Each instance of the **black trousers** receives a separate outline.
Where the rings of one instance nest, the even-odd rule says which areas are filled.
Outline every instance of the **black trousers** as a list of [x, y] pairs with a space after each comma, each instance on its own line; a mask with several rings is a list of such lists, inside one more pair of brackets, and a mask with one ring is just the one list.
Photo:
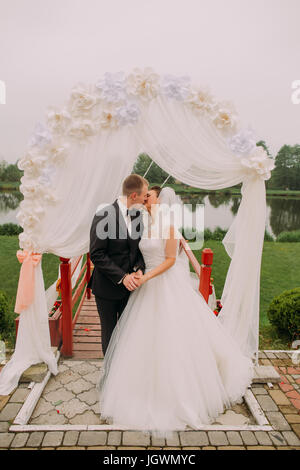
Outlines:
[[124, 298], [115, 300], [109, 300], [105, 299], [95, 296], [98, 311], [100, 318], [101, 327], [102, 347], [103, 354], [105, 355], [112, 333], [128, 301], [130, 293], [128, 290], [128, 294]]

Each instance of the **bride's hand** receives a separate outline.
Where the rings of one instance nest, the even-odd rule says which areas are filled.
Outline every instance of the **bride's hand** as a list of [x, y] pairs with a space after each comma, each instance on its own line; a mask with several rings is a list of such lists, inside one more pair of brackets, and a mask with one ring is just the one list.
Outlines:
[[146, 275], [142, 275], [141, 277], [137, 278], [135, 276], [135, 282], [138, 286], [139, 287], [147, 281], [147, 279]]

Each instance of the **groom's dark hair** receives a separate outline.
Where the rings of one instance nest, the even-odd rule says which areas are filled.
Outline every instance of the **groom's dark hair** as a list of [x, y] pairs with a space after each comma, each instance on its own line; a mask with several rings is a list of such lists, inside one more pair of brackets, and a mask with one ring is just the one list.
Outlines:
[[131, 193], [136, 192], [140, 194], [142, 190], [144, 185], [148, 185], [149, 184], [147, 180], [141, 176], [137, 174], [131, 174], [124, 180], [122, 189], [123, 195], [129, 196]]

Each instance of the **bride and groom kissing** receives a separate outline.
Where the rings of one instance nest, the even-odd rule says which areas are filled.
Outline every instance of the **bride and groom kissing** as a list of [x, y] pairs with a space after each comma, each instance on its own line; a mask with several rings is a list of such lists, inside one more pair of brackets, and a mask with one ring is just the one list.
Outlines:
[[168, 216], [156, 217], [165, 202], [170, 207], [178, 197], [171, 188], [148, 187], [148, 181], [138, 175], [132, 174], [123, 181], [123, 195], [118, 197], [113, 204], [104, 206], [95, 214], [90, 231], [90, 255], [94, 268], [89, 284], [95, 297], [101, 324], [102, 346], [104, 355], [98, 387], [101, 418], [113, 424], [133, 429], [151, 430], [161, 437], [175, 430], [197, 429], [204, 424], [210, 424], [227, 408], [236, 403], [240, 403], [253, 378], [253, 365], [251, 360], [242, 353], [239, 347], [221, 324], [200, 293], [196, 292], [188, 276], [184, 275], [182, 265], [179, 261], [179, 241], [181, 236], [175, 223]]

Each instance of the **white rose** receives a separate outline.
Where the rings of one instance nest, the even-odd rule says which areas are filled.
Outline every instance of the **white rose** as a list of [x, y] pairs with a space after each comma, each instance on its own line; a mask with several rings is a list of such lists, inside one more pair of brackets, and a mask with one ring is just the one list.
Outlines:
[[97, 129], [95, 125], [92, 121], [87, 119], [82, 119], [84, 120], [78, 120], [73, 123], [69, 131], [69, 135], [73, 137], [77, 138], [81, 140], [86, 139], [87, 137], [95, 135], [97, 131]]
[[59, 146], [55, 146], [49, 149], [49, 160], [55, 165], [59, 165], [63, 163], [68, 155], [68, 151], [69, 145], [65, 143], [63, 145]]
[[99, 126], [104, 129], [114, 129], [118, 127], [118, 122], [115, 115], [114, 115], [113, 111], [109, 110], [104, 110], [101, 115], [99, 119]]
[[269, 157], [267, 153], [263, 147], [257, 146], [254, 151], [250, 154], [248, 158], [242, 158], [241, 161], [242, 165], [248, 168], [252, 173], [256, 173], [258, 176], [264, 180], [268, 180], [271, 176], [271, 172], [275, 167], [274, 159]]
[[71, 113], [77, 115], [82, 113], [86, 113], [92, 110], [92, 109], [98, 102], [98, 97], [92, 94], [84, 85], [80, 84], [72, 89], [70, 98], [69, 107]]
[[195, 112], [202, 113], [205, 111], [212, 111], [215, 104], [215, 103], [212, 96], [207, 89], [195, 88], [193, 89], [192, 89], [190, 94], [186, 100], [186, 102]]
[[159, 76], [150, 68], [146, 68], [143, 70], [137, 68], [133, 70], [133, 73], [128, 76], [127, 83], [127, 92], [136, 96], [140, 96], [144, 100], [149, 100], [154, 98], [157, 96], [159, 89]]
[[237, 124], [237, 115], [232, 104], [228, 102], [222, 102], [217, 105], [212, 118], [214, 123], [219, 130], [224, 131], [235, 131]]
[[49, 127], [52, 131], [60, 134], [65, 132], [71, 122], [71, 116], [69, 112], [65, 109], [64, 109], [60, 111], [55, 108], [51, 107], [49, 109], [47, 113], [47, 122]]

